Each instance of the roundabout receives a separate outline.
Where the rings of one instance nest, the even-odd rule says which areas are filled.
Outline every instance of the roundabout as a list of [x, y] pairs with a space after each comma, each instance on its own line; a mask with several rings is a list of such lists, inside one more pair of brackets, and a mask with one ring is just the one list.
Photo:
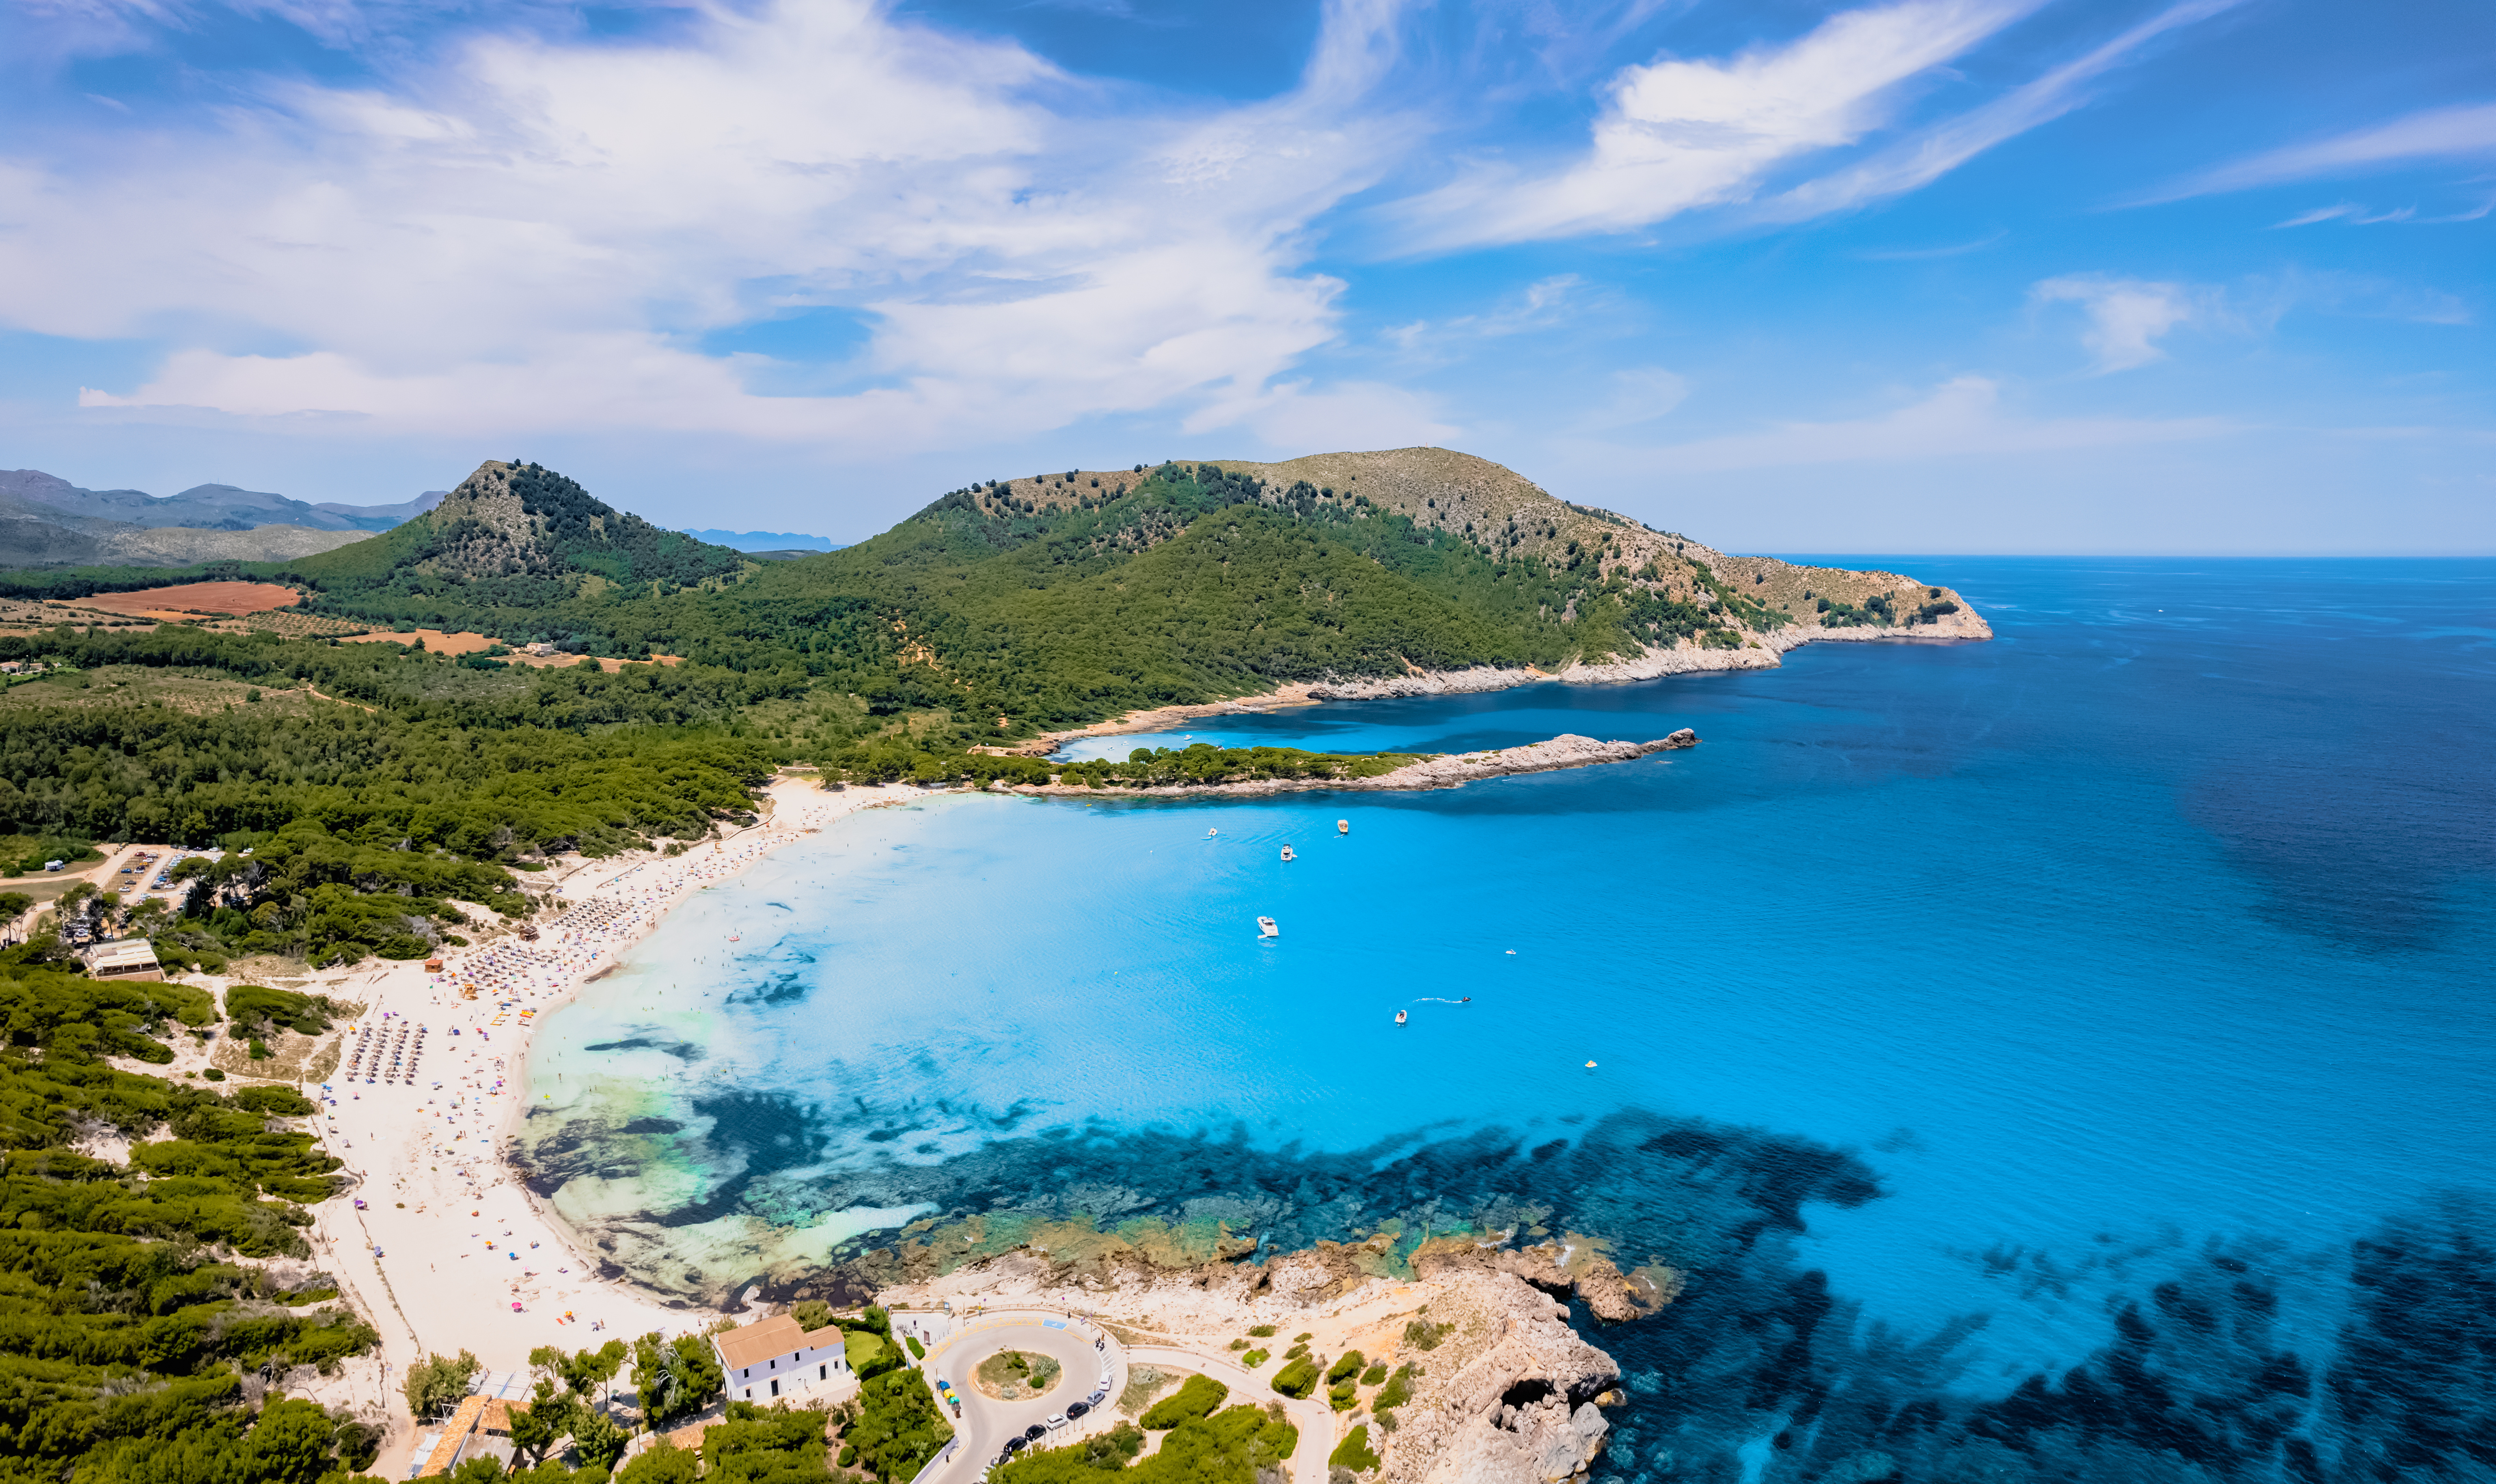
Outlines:
[[938, 1335], [922, 1369], [953, 1421], [957, 1437], [948, 1452], [920, 1474], [920, 1484], [966, 1484], [993, 1468], [1009, 1442], [1040, 1428], [1041, 1438], [1027, 1440], [1028, 1447], [1056, 1447], [1108, 1429], [1116, 1419], [1114, 1402], [1127, 1377], [1122, 1345], [1081, 1319], [1042, 1312], [1005, 1312], [928, 1322], [917, 1314], [909, 1318]]

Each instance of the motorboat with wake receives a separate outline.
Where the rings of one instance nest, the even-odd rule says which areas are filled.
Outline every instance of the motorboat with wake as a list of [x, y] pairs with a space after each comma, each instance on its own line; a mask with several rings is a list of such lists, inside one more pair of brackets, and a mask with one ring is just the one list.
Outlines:
[[1408, 1012], [1399, 1008], [1395, 1013], [1394, 1022], [1399, 1027], [1408, 1024]]

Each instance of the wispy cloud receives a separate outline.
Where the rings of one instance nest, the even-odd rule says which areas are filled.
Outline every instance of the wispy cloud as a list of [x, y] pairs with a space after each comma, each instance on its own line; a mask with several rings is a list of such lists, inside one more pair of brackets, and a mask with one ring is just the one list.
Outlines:
[[2294, 180], [2357, 173], [2422, 161], [2496, 157], [2496, 102], [2445, 107], [2421, 110], [2392, 121], [2251, 156], [2197, 174], [2137, 202], [2143, 204], [2242, 190]]
[[1576, 420], [1573, 427], [1579, 432], [1605, 432], [1638, 425], [1670, 414], [1687, 398], [1690, 388], [1687, 379], [1676, 373], [1657, 365], [1618, 369], [1611, 374], [1609, 394]]
[[2340, 202], [2307, 211], [2274, 224], [2270, 230], [2288, 230], [2337, 221], [2352, 226], [2370, 226], [2391, 224], [2416, 225], [2450, 225], [2482, 220], [2496, 210], [2496, 196], [2472, 208], [2437, 215], [2421, 215], [2416, 206], [2408, 206], [2379, 211], [2356, 202]]
[[1421, 320], [1388, 327], [1384, 336], [1407, 356], [1429, 356], [1457, 342], [1508, 337], [1552, 327], [1562, 322], [1582, 294], [1584, 281], [1576, 274], [1559, 274], [1540, 280], [1485, 312], [1435, 321]]
[[1687, 210], [1749, 199], [1771, 170], [1811, 153], [1854, 143], [1891, 119], [1897, 86], [1952, 59], [2032, 9], [2032, 0], [1905, 0], [1897, 4], [1842, 12], [1788, 45], [1754, 48], [1725, 60], [1664, 58], [1615, 74], [1585, 155], [1554, 171], [1539, 174], [1506, 166], [1478, 166], [1445, 187], [1397, 205], [1388, 213], [1405, 225], [1407, 250], [1436, 250], [1476, 243], [1519, 241], [1636, 229]]
[[2080, 339], [2095, 358], [2100, 374], [2137, 368], [2164, 357], [2165, 353], [2156, 342], [2168, 331], [2207, 312], [2210, 296], [2175, 283], [2091, 276], [2067, 276], [2041, 281], [2030, 292], [2034, 303], [2071, 302], [2081, 305], [2089, 323]]
[[2035, 418], [2004, 411], [1998, 382], [1971, 375], [1947, 382], [1917, 402], [1873, 417], [1823, 422], [1787, 422], [1765, 430], [1656, 448], [1646, 458], [1656, 470], [1677, 473], [1702, 473], [1840, 463], [1911, 461], [1973, 455], [2036, 453], [2126, 445], [2186, 442], [2225, 437], [2244, 430], [2241, 425], [2225, 418]]
[[1796, 220], [1827, 214], [1921, 188], [1985, 151], [2081, 107], [2090, 100], [2087, 85], [2108, 71], [2137, 56], [2149, 44], [2170, 32], [2232, 10], [2245, 0], [2186, 0], [2133, 27], [2101, 46], [1992, 102], [1937, 124], [1859, 163], [1803, 184], [1762, 203], [1759, 214], [1771, 220]]
[[1962, 256], [1984, 250], [2006, 240], [2009, 235], [2007, 230], [1997, 230], [1981, 236], [1962, 242], [1920, 248], [1875, 249], [1859, 251], [1852, 255], [1858, 262], [1907, 262], [1935, 260]]

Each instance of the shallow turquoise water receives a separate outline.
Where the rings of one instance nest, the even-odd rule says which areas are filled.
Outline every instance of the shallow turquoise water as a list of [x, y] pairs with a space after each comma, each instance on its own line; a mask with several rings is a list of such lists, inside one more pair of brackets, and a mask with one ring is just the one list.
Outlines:
[[[2102, 563], [1946, 559], [1897, 565], [1964, 591], [1998, 629], [1990, 644], [1810, 646], [1769, 672], [1300, 710], [1195, 726], [1193, 740], [1453, 751], [1576, 732], [1642, 739], [1692, 725], [1703, 745], [1638, 762], [1416, 795], [1311, 794], [1215, 805], [949, 798], [858, 819], [707, 894], [542, 1032], [533, 1070], [540, 1182], [634, 1264], [732, 1282], [869, 1221], [1065, 1198], [1094, 1212], [1237, 1192], [1281, 1240], [1362, 1230], [1410, 1204], [1443, 1151], [1486, 1134], [1579, 1165], [1567, 1181], [1511, 1180], [1635, 1258], [1661, 1255], [1731, 1294], [1768, 1271], [1819, 1272], [1857, 1321], [1928, 1335], [1958, 1314], [1989, 1314], [1939, 1384], [1963, 1399], [2086, 1359], [2107, 1345], [2115, 1307], [2222, 1249], [2263, 1253], [2281, 1299], [2281, 1344], [2326, 1368], [2348, 1309], [2349, 1241], [2442, 1190], [2487, 1189], [2496, 1137], [2496, 1016], [2485, 968], [2496, 945], [2496, 569], [2485, 563]], [[1752, 1191], [1819, 1158], [1842, 1150], [1879, 1179], [1877, 1199], [1803, 1195], [1800, 1230], [1769, 1244], [1647, 1160], [1758, 1165], [1733, 1183]], [[1775, 1147], [1739, 1156], [1654, 1137], [1608, 1156], [1621, 1118], [1761, 1129]], [[1292, 1205], [1293, 1163], [1352, 1154], [1399, 1187]], [[1619, 1470], [1669, 1473], [1733, 1449], [1732, 1435], [1684, 1441], [1669, 1467], [1633, 1440]], [[1659, 1385], [1658, 1436], [1697, 1427]], [[1796, 1408], [1762, 1401], [1735, 1432]]]

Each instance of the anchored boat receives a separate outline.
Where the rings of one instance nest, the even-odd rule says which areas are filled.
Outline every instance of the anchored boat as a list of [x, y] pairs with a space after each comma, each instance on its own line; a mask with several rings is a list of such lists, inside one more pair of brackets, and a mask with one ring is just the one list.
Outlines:
[[1295, 854], [1292, 846], [1286, 844], [1281, 849], [1280, 857], [1282, 861], [1289, 862], [1295, 858]]
[[1339, 835], [1349, 835], [1349, 819], [1338, 819], [1337, 823]]
[[1260, 916], [1256, 919], [1260, 932], [1260, 938], [1275, 938], [1279, 936], [1279, 931], [1274, 919], [1269, 916]]
[[1399, 1027], [1408, 1024], [1408, 1012], [1400, 1009], [1395, 1012], [1394, 1023]]

